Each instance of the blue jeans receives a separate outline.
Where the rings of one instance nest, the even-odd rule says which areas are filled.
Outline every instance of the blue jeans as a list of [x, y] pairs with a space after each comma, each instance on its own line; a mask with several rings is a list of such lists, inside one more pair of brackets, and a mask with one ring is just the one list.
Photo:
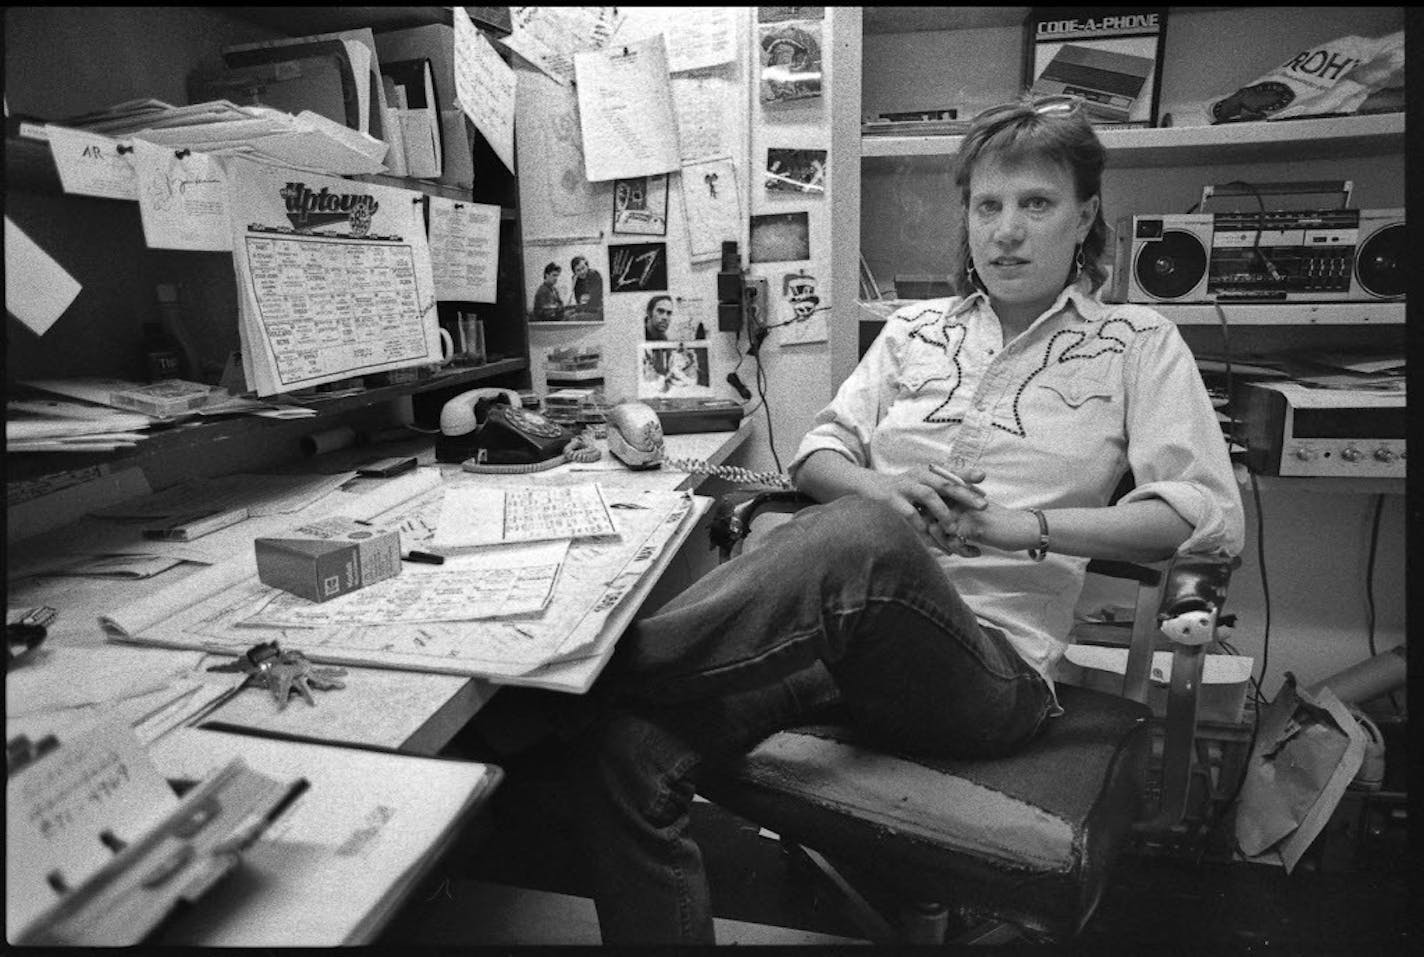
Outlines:
[[690, 835], [688, 811], [701, 764], [742, 752], [761, 738], [833, 703], [891, 749], [984, 757], [1010, 751], [1036, 735], [1051, 705], [1051, 691], [999, 632], [981, 627], [918, 535], [887, 506], [857, 496], [805, 509], [766, 535], [760, 546], [719, 567], [626, 633], [598, 691], [617, 703], [583, 735], [571, 765], [594, 877], [594, 894], [604, 943], [713, 943], [711, 910], [700, 850]]

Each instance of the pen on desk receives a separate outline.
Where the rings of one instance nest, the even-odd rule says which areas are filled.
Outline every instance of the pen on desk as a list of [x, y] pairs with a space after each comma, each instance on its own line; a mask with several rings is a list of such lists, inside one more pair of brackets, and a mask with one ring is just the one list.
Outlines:
[[445, 560], [444, 556], [427, 552], [413, 550], [402, 555], [402, 560], [415, 563], [438, 565], [443, 565]]

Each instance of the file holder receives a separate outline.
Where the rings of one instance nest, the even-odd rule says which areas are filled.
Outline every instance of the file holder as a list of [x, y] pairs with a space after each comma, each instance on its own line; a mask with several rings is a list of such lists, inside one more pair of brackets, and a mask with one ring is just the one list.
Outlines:
[[[128, 946], [141, 943], [182, 903], [194, 903], [237, 864], [241, 854], [309, 787], [306, 778], [283, 781], [250, 770], [241, 759], [235, 759], [195, 787], [167, 814], [132, 843], [126, 843], [108, 826], [94, 833], [93, 826], [73, 828], [65, 840], [102, 842], [115, 856], [71, 889], [58, 869], [41, 878], [50, 885], [44, 892], [60, 894], [57, 902], [10, 932], [12, 944], [40, 946]], [[14, 747], [9, 769], [12, 789], [17, 775], [43, 773], [63, 759], [64, 750], [49, 740], [34, 748]], [[31, 879], [37, 879], [44, 866], [27, 868]]]

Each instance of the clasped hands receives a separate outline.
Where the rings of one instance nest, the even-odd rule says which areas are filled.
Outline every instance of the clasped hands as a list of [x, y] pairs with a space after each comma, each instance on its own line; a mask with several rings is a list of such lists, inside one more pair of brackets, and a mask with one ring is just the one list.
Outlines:
[[937, 465], [925, 465], [894, 475], [881, 475], [873, 494], [886, 501], [917, 530], [927, 535], [944, 551], [964, 557], [975, 557], [981, 554], [980, 544], [1006, 550], [1024, 549], [1037, 541], [1037, 520], [1024, 510], [1006, 508], [991, 501], [978, 486], [985, 478], [983, 469], [969, 468], [956, 472]]

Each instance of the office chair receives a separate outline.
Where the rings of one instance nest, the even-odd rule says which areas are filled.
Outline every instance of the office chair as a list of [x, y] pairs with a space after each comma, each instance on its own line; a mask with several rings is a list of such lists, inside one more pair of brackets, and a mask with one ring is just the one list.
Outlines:
[[[894, 753], [832, 715], [769, 735], [741, 757], [708, 769], [698, 789], [705, 798], [779, 835], [789, 851], [820, 868], [846, 896], [857, 922], [872, 942], [935, 943], [944, 941], [952, 908], [965, 926], [955, 943], [1068, 939], [1081, 930], [1097, 907], [1112, 863], [1135, 829], [1167, 827], [1184, 818], [1191, 783], [1197, 696], [1207, 644], [1212, 640], [1233, 562], [1177, 559], [1164, 569], [1130, 563], [1094, 561], [1088, 570], [1139, 583], [1123, 696], [1057, 684], [1064, 713], [1024, 750], [1004, 758], [964, 760]], [[738, 490], [723, 497], [715, 507], [710, 533], [724, 560], [744, 544], [756, 516], [768, 511], [791, 512], [812, 500], [794, 491]], [[1145, 798], [1152, 737], [1147, 700], [1152, 654], [1167, 621], [1173, 655], [1161, 767], [1160, 799], [1153, 808]], [[882, 903], [877, 910], [852, 886], [846, 875], [858, 875], [878, 890]], [[883, 898], [888, 890], [897, 897], [899, 914], [887, 920]]]

